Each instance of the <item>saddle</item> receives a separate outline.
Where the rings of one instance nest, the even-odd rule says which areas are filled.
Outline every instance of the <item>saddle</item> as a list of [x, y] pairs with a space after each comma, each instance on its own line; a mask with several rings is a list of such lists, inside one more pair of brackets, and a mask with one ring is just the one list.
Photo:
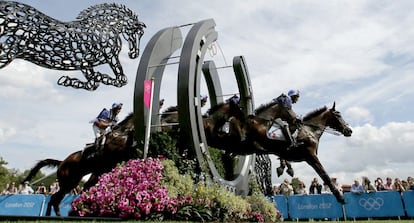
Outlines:
[[[274, 122], [270, 125], [267, 131], [267, 138], [274, 140], [283, 141], [288, 141], [283, 133], [280, 125]], [[298, 130], [296, 130], [292, 133], [292, 137], [295, 139], [297, 138], [298, 134]], [[283, 122], [285, 122], [284, 120]]]

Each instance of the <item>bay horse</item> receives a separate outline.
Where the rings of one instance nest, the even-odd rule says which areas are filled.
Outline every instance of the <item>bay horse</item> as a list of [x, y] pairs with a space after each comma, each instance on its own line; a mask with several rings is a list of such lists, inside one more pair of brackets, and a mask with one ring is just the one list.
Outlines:
[[[58, 167], [57, 172], [57, 179], [60, 185], [59, 191], [52, 195], [47, 207], [46, 216], [50, 216], [52, 207], [53, 207], [57, 217], [61, 215], [59, 205], [66, 194], [76, 187], [84, 176], [88, 174], [92, 174], [84, 185], [84, 191], [95, 185], [98, 181], [98, 177], [104, 173], [111, 171], [118, 163], [132, 159], [137, 159], [138, 155], [136, 149], [133, 145], [134, 139], [134, 126], [133, 115], [131, 112], [124, 120], [114, 127], [112, 131], [106, 134], [106, 139], [104, 147], [100, 151], [96, 151], [94, 142], [86, 146], [84, 150], [77, 151], [71, 154], [62, 161], [53, 159], [47, 159], [39, 161], [31, 170], [29, 174], [22, 182], [31, 180], [41, 168], [48, 166], [49, 167]], [[92, 153], [98, 153], [94, 156], [90, 156]]]
[[[0, 45], [0, 68], [4, 67], [17, 58], [23, 59], [45, 68], [59, 70], [80, 70], [86, 78], [86, 82], [63, 75], [58, 81], [58, 85], [69, 86], [90, 90], [96, 90], [100, 83], [121, 87], [127, 83], [127, 78], [124, 74], [119, 59], [119, 55], [122, 45], [121, 36], [128, 42], [129, 50], [128, 56], [132, 59], [138, 58], [139, 52], [139, 43], [144, 32], [145, 24], [139, 21], [137, 15], [131, 10], [122, 5], [104, 3], [93, 6], [80, 12], [76, 20], [71, 22], [62, 22], [46, 15], [31, 6], [22, 3], [10, 1], [0, 1]], [[95, 72], [93, 67], [108, 63], [116, 78], [99, 72]]]
[[[245, 116], [238, 104], [232, 100], [228, 100], [228, 102], [223, 102], [213, 106], [203, 116], [203, 122], [206, 139], [209, 146], [228, 151], [236, 150], [238, 143], [244, 139], [244, 132], [242, 129], [242, 124], [245, 120]], [[162, 131], [169, 131], [173, 130], [177, 131], [179, 127], [175, 124], [179, 122], [178, 108], [175, 106], [171, 106], [162, 112], [160, 120]], [[227, 129], [222, 128], [226, 125]]]
[[[320, 138], [328, 127], [342, 134], [346, 137], [350, 137], [352, 134], [352, 130], [349, 126], [343, 119], [339, 111], [335, 111], [335, 102], [330, 110], [326, 106], [316, 110], [306, 115], [303, 119], [303, 124], [298, 130], [297, 140], [300, 146], [288, 149], [289, 143], [285, 141], [280, 141], [268, 138], [267, 133], [269, 127], [272, 123], [272, 120], [254, 116], [250, 116], [244, 125], [244, 129], [246, 132], [246, 140], [243, 142], [245, 150], [250, 150], [250, 153], [263, 154], [272, 154], [276, 155], [282, 159], [289, 161], [299, 162], [304, 161], [308, 163], [328, 186], [340, 203], [344, 203], [344, 198], [332, 182], [331, 179], [322, 165], [317, 155], [318, 147]], [[252, 141], [260, 144], [261, 148], [256, 150], [257, 147], [252, 146]]]

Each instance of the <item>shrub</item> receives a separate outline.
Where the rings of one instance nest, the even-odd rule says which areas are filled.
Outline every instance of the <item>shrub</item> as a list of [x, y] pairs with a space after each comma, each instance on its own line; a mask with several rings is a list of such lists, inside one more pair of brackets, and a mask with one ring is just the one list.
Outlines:
[[180, 175], [173, 161], [149, 158], [142, 160], [133, 160], [120, 164], [110, 172], [101, 176], [96, 186], [81, 194], [72, 204], [72, 209], [80, 216], [96, 216], [117, 217], [125, 219], [154, 220], [214, 221], [232, 221], [236, 222], [245, 221], [268, 222], [276, 220], [276, 208], [262, 196], [256, 194], [245, 199], [228, 191], [224, 187], [214, 184], [208, 184], [201, 182], [195, 185], [189, 175]]

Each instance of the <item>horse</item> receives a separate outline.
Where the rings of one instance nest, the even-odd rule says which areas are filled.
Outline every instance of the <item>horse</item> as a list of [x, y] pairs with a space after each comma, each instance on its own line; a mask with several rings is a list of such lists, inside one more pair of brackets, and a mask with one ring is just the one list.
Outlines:
[[[271, 120], [253, 116], [249, 116], [244, 126], [246, 137], [244, 149], [257, 154], [274, 154], [285, 160], [298, 162], [305, 161], [311, 166], [328, 186], [340, 203], [344, 203], [344, 198], [332, 182], [331, 179], [322, 165], [317, 155], [318, 147], [320, 138], [328, 127], [342, 134], [346, 137], [350, 137], [352, 134], [352, 130], [349, 126], [343, 119], [339, 111], [335, 111], [335, 101], [332, 108], [328, 109], [326, 106], [309, 113], [303, 119], [303, 125], [298, 130], [297, 140], [300, 143], [298, 147], [288, 149], [289, 143], [285, 141], [281, 141], [268, 138], [267, 133], [269, 126], [272, 122]], [[257, 149], [252, 146], [252, 141], [260, 144], [261, 148]]]
[[[47, 159], [39, 161], [31, 170], [27, 177], [22, 182], [31, 180], [41, 168], [48, 166], [49, 167], [58, 167], [57, 172], [57, 179], [60, 185], [59, 191], [52, 195], [47, 207], [46, 216], [50, 216], [52, 207], [53, 207], [57, 217], [61, 215], [59, 205], [66, 194], [76, 187], [84, 176], [88, 174], [92, 174], [84, 185], [84, 191], [95, 185], [98, 181], [98, 177], [104, 173], [112, 170], [120, 162], [138, 158], [137, 151], [133, 145], [134, 139], [134, 127], [133, 114], [129, 114], [124, 120], [114, 127], [112, 131], [106, 134], [106, 139], [104, 147], [100, 151], [96, 151], [95, 143], [88, 144], [83, 150], [76, 151], [68, 156], [62, 161], [54, 159]], [[91, 156], [92, 153], [98, 153], [94, 156]]]
[[[57, 81], [58, 85], [68, 86], [90, 90], [96, 90], [100, 83], [121, 87], [127, 84], [127, 78], [124, 74], [119, 58], [122, 44], [121, 36], [128, 42], [129, 50], [128, 56], [132, 59], [138, 58], [139, 52], [139, 43], [146, 27], [144, 23], [139, 21], [137, 16], [134, 12], [122, 5], [104, 3], [93, 6], [80, 12], [76, 21], [68, 22], [62, 22], [46, 15], [31, 6], [21, 3], [10, 1], [0, 1], [0, 8], [0, 57], [0, 68], [5, 67], [15, 59], [20, 58], [49, 69], [62, 70], [80, 70], [86, 78], [86, 82], [67, 76], [63, 76]], [[95, 72], [93, 67], [104, 64], [108, 64], [114, 73], [115, 78], [103, 73]]]

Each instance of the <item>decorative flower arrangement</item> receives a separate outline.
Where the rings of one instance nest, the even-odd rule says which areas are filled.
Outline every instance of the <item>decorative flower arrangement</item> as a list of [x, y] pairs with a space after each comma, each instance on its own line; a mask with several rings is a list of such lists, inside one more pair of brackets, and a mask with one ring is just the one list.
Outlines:
[[[256, 204], [249, 204], [246, 200], [227, 191], [224, 188], [217, 185], [205, 185], [201, 183], [195, 186], [189, 177], [178, 175], [178, 171], [171, 161], [165, 160], [165, 165], [169, 172], [164, 179], [163, 174], [164, 166], [160, 159], [148, 158], [140, 160], [131, 160], [125, 163], [120, 164], [110, 172], [102, 175], [99, 179], [97, 185], [82, 193], [72, 204], [73, 212], [80, 216], [89, 216], [116, 217], [124, 219], [155, 220], [175, 220], [198, 221], [253, 221], [260, 222], [272, 220], [276, 220], [276, 208], [270, 211], [273, 215], [269, 217], [269, 209], [263, 214], [256, 207], [261, 206], [256, 203], [258, 199], [254, 199]], [[167, 188], [173, 188], [178, 187], [185, 190], [178, 194], [178, 190], [170, 194]]]

